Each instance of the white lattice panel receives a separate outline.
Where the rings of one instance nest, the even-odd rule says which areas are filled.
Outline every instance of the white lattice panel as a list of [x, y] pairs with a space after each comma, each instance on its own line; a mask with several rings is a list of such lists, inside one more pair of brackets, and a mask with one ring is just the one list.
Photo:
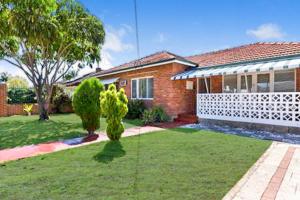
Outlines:
[[235, 121], [259, 123], [288, 126], [300, 127], [300, 92], [291, 92], [289, 93], [236, 93], [228, 94], [230, 93], [210, 94], [197, 94], [197, 114], [199, 118], [212, 119]]

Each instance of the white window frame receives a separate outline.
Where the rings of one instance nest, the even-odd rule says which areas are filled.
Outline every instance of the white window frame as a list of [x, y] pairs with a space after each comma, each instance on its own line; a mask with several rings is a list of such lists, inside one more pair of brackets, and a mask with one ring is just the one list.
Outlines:
[[[268, 92], [274, 92], [274, 85], [275, 71], [277, 71], [278, 70], [271, 70], [273, 71], [263, 72], [253, 72], [241, 74], [237, 74], [237, 93], [241, 93], [241, 76], [246, 75], [252, 75], [252, 83], [253, 89], [252, 93], [256, 93], [257, 91], [257, 75], [262, 74], [270, 74], [270, 91]], [[297, 77], [296, 69], [293, 69], [294, 73], [294, 92], [298, 91], [297, 90], [296, 85], [297, 79], [296, 75]], [[224, 92], [224, 76], [226, 76], [227, 75], [222, 75], [222, 86]], [[290, 70], [292, 69], [282, 69], [284, 70], [279, 70], [279, 71]]]
[[[153, 100], [154, 94], [154, 77], [152, 76], [147, 76], [145, 77], [140, 77], [131, 79], [131, 99], [146, 100]], [[139, 98], [139, 80], [142, 79], [148, 79], [151, 78], [153, 79], [153, 97], [151, 98]], [[133, 89], [132, 84], [133, 80], [136, 80], [136, 96], [138, 97], [134, 98], [132, 97], [132, 93]], [[146, 96], [148, 96], [148, 81], [146, 81]]]

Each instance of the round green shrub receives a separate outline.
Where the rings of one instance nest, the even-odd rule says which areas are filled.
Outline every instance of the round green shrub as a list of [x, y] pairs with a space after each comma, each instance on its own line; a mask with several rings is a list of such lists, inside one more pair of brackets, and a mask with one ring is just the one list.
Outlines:
[[120, 89], [118, 93], [114, 84], [111, 84], [108, 89], [108, 90], [102, 93], [100, 98], [101, 102], [101, 110], [106, 117], [107, 126], [106, 131], [107, 134], [110, 140], [119, 140], [121, 137], [121, 135], [124, 131], [124, 126], [122, 122], [123, 117], [124, 118], [128, 111], [128, 107], [127, 106], [128, 100], [125, 94], [125, 93], [124, 89]]
[[100, 115], [101, 117], [100, 100], [99, 102], [100, 94], [104, 91], [104, 87], [102, 83], [96, 78], [90, 78], [85, 80], [75, 89], [75, 90], [72, 103], [74, 111], [81, 118], [82, 122], [83, 128], [88, 131], [89, 134], [94, 134], [95, 130], [97, 130], [100, 126]]

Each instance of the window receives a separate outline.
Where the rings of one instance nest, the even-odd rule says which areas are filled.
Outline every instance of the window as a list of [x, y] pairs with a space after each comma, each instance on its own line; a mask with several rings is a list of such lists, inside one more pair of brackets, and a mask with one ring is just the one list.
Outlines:
[[[199, 81], [199, 89], [198, 93], [210, 93], [210, 78], [206, 78], [206, 80], [205, 82], [205, 78], [200, 78]], [[207, 82], [207, 86], [206, 84]], [[207, 90], [208, 88], [208, 92]]]
[[[244, 75], [242, 75], [241, 78], [241, 92], [251, 92], [253, 91], [252, 86], [252, 75], [247, 75], [247, 85], [246, 84], [246, 76]], [[248, 91], [247, 89], [248, 87]]]
[[226, 75], [228, 76], [224, 76], [224, 93], [233, 93], [237, 92], [237, 75]]
[[295, 75], [294, 70], [285, 70], [281, 71], [275, 71], [274, 74], [274, 92], [294, 92], [295, 90]]
[[257, 77], [257, 92], [270, 92], [270, 74], [258, 74]]
[[152, 99], [153, 97], [153, 78], [141, 78], [139, 79], [133, 79], [132, 82], [131, 90], [132, 98], [135, 99]]
[[132, 98], [137, 98], [137, 80], [132, 80], [132, 93], [131, 91]]

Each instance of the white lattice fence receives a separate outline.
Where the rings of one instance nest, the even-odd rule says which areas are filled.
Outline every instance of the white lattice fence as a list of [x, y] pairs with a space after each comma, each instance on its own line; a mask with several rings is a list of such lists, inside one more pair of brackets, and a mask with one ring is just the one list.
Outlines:
[[259, 123], [278, 125], [300, 127], [300, 92], [292, 92], [288, 93], [239, 93], [201, 94], [197, 94], [197, 114], [199, 118], [212, 119], [235, 121]]

